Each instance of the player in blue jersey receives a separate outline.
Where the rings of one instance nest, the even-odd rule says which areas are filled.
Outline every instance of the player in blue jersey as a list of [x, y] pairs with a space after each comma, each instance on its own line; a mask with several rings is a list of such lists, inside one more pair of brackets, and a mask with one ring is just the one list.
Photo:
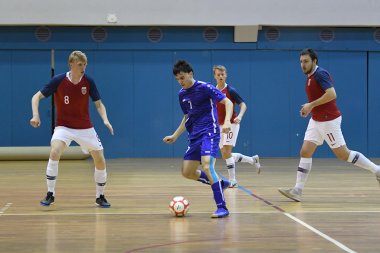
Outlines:
[[[222, 131], [226, 132], [230, 131], [231, 127], [230, 119], [232, 114], [232, 103], [226, 96], [209, 83], [194, 80], [192, 67], [189, 63], [183, 60], [178, 60], [173, 67], [173, 73], [176, 79], [182, 88], [179, 92], [179, 102], [184, 116], [179, 126], [173, 134], [168, 136], [164, 137], [163, 141], [169, 144], [174, 143], [181, 134], [186, 130], [188, 131], [188, 137], [189, 145], [185, 153], [182, 168], [182, 175], [188, 179], [197, 180], [203, 183], [210, 184], [213, 192], [215, 202], [217, 206], [217, 210], [212, 214], [211, 218], [220, 218], [228, 216], [229, 214], [224, 197], [223, 190], [229, 186], [229, 182], [224, 180], [220, 180], [215, 170], [215, 158], [217, 154], [220, 137], [220, 131], [217, 118], [216, 103], [219, 102], [225, 105], [226, 114]], [[200, 162], [204, 171], [198, 169]]]
[[[251, 156], [247, 156], [240, 153], [232, 153], [232, 150], [236, 143], [239, 132], [240, 127], [240, 123], [246, 111], [247, 107], [243, 99], [238, 93], [235, 88], [230, 85], [226, 83], [227, 75], [227, 70], [224, 66], [220, 65], [215, 65], [213, 68], [214, 77], [217, 83], [215, 87], [219, 90], [229, 98], [233, 105], [233, 110], [231, 120], [231, 130], [227, 133], [221, 133], [221, 139], [219, 145], [221, 151], [222, 157], [225, 161], [227, 166], [229, 177], [230, 185], [229, 187], [233, 188], [238, 186], [235, 173], [235, 162], [243, 162], [248, 163], [254, 166], [258, 174], [260, 173], [260, 169], [259, 156], [257, 155]], [[217, 102], [217, 108], [219, 125], [222, 126], [224, 123], [225, 112], [225, 108], [223, 104]], [[236, 113], [235, 108], [235, 104], [238, 104], [240, 108], [239, 114]]]

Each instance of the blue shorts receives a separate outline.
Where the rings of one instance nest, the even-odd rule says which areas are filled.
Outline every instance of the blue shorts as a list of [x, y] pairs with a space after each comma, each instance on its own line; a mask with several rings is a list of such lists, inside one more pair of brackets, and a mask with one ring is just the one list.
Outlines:
[[196, 160], [201, 161], [201, 156], [211, 156], [215, 158], [219, 149], [220, 134], [219, 133], [213, 134], [208, 133], [210, 134], [206, 134], [200, 138], [191, 140], [190, 141], [188, 148], [185, 153], [184, 158], [184, 160]]

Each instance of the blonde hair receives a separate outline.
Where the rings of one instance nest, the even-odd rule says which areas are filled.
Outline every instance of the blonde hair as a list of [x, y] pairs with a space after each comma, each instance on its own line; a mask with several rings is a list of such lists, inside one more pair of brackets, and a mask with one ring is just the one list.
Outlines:
[[87, 64], [87, 57], [83, 52], [79, 51], [73, 51], [70, 55], [68, 60], [68, 64], [75, 62], [82, 62], [86, 64]]
[[215, 73], [215, 70], [219, 70], [227, 73], [227, 70], [225, 66], [221, 65], [214, 65], [213, 68], [213, 73]]

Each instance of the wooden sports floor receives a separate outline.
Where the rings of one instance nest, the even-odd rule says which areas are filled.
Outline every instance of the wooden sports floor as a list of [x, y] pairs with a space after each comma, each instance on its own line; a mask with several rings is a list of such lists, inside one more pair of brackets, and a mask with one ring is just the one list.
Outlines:
[[[177, 253], [196, 252], [263, 252], [268, 253], [303, 252], [380, 252], [380, 189], [375, 177], [371, 173], [335, 159], [313, 159], [313, 168], [304, 192], [303, 202], [297, 203], [285, 198], [277, 191], [278, 187], [294, 186], [298, 159], [268, 159], [262, 158], [262, 174], [257, 175], [251, 165], [237, 164], [237, 177], [241, 188], [225, 190], [225, 195], [231, 215], [223, 219], [211, 219], [210, 215], [215, 209], [210, 187], [182, 177], [180, 171], [181, 159], [122, 159], [108, 160], [108, 172], [109, 178], [105, 196], [113, 206], [107, 210], [95, 207], [92, 160], [70, 161], [61, 161], [56, 191], [56, 203], [50, 207], [41, 207], [38, 202], [46, 195], [45, 174], [46, 161], [0, 161], [0, 252], [13, 253], [38, 252], [58, 253], [105, 252], [109, 253], [146, 252], [173, 252]], [[176, 195], [182, 195], [190, 200], [189, 214], [183, 218], [172, 217], [168, 210], [169, 200]], [[221, 175], [228, 176], [223, 164], [219, 159], [216, 166]]]

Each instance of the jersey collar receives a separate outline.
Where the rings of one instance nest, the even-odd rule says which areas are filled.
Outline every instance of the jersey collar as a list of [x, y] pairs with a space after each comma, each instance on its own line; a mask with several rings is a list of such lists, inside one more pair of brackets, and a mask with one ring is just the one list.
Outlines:
[[317, 64], [313, 72], [309, 74], [308, 73], [308, 77], [312, 76], [316, 71], [318, 69], [318, 65]]

